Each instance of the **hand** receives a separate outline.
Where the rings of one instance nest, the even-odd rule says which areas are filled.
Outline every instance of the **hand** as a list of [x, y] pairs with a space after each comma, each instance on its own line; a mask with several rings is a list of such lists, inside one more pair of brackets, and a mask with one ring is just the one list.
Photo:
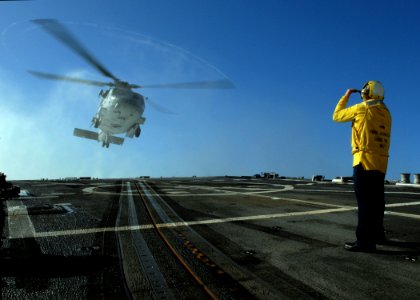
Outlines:
[[360, 93], [360, 90], [354, 89], [348, 89], [345, 94], [344, 96], [348, 97], [353, 93]]

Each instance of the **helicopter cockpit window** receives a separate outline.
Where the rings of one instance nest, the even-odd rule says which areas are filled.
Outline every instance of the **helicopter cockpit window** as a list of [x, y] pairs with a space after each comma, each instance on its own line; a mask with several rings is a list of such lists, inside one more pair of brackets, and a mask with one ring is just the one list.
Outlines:
[[104, 98], [106, 98], [108, 96], [109, 92], [109, 90], [103, 91], [102, 89], [99, 94]]
[[118, 89], [112, 89], [112, 96], [121, 97], [125, 96], [126, 95], [125, 91]]

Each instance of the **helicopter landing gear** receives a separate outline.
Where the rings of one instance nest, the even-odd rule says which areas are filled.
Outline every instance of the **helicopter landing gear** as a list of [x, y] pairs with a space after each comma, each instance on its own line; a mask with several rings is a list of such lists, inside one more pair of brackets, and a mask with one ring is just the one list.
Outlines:
[[126, 134], [127, 137], [133, 138], [134, 136], [138, 138], [139, 137], [141, 133], [141, 129], [139, 125], [137, 124], [135, 125], [128, 130]]
[[100, 123], [100, 121], [98, 117], [93, 117], [92, 120], [92, 125], [96, 128], [98, 128]]
[[101, 141], [102, 143], [102, 147], [109, 148], [110, 140], [110, 138], [108, 134], [104, 132], [100, 132], [98, 136], [98, 141]]

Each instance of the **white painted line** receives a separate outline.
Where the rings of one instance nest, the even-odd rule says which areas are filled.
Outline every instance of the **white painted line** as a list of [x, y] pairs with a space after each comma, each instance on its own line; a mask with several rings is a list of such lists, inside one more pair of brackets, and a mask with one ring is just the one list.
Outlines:
[[[257, 190], [257, 189], [240, 188], [241, 190], [245, 190], [245, 192], [231, 191], [239, 188], [233, 187], [227, 187], [222, 189], [218, 187], [201, 186], [189, 185], [179, 185], [171, 189], [166, 188], [161, 190], [165, 193], [157, 195], [169, 195], [172, 197], [191, 197], [224, 196], [243, 194], [250, 195], [257, 195], [262, 194], [283, 192], [292, 190], [295, 188], [291, 185], [272, 185], [278, 187], [283, 187], [280, 189], [265, 189], [261, 188]], [[109, 191], [97, 190], [102, 187], [113, 187], [116, 185], [103, 184], [105, 185], [84, 188], [82, 192], [100, 194], [114, 195], [118, 195], [120, 193]], [[207, 193], [191, 193], [187, 190], [203, 190], [210, 191]]]
[[[354, 191], [352, 190], [331, 189], [322, 190], [320, 189], [295, 189], [296, 192], [321, 192], [326, 193], [324, 192], [339, 193], [354, 193]], [[385, 191], [385, 194], [395, 194], [414, 195], [420, 195], [420, 192], [413, 192], [395, 191]]]
[[187, 192], [185, 191], [173, 190], [171, 191], [167, 191], [168, 194], [173, 195], [186, 194]]
[[[259, 220], [288, 217], [314, 215], [349, 211], [353, 210], [357, 210], [357, 207], [347, 206], [343, 206], [332, 204], [282, 197], [273, 197], [266, 195], [258, 194], [257, 196], [271, 199], [288, 201], [315, 205], [331, 207], [331, 208], [307, 211], [283, 213], [259, 215], [238, 217], [214, 219], [194, 221], [187, 222], [163, 223], [156, 225], [163, 228], [211, 224], [217, 224], [230, 222]], [[36, 237], [43, 237], [62, 236], [88, 234], [92, 234], [106, 232], [143, 230], [153, 228], [150, 224], [144, 225], [127, 226], [103, 228], [94, 228], [44, 232], [35, 232], [26, 210], [26, 215], [11, 216], [15, 218], [23, 217], [19, 222], [9, 225], [10, 238], [19, 238], [31, 236]], [[387, 214], [417, 219], [420, 219], [420, 215], [393, 212], [387, 211]], [[420, 201], [415, 202], [387, 204], [386, 207], [399, 207], [416, 205], [420, 205]], [[10, 211], [21, 210], [22, 201], [9, 201]], [[251, 192], [236, 192], [233, 194], [246, 194], [244, 195], [254, 194]], [[130, 190], [127, 194], [131, 194]], [[215, 194], [207, 194], [213, 196]]]
[[25, 205], [11, 206], [8, 205], [6, 213], [6, 215], [10, 216], [21, 215], [28, 215], [28, 213], [27, 209]]
[[295, 188], [288, 188], [286, 185], [284, 189], [271, 190], [267, 190], [255, 192], [237, 192], [240, 194], [244, 194], [253, 195], [269, 193], [283, 192], [292, 190]]
[[[214, 224], [250, 220], [261, 220], [266, 219], [287, 217], [296, 216], [314, 215], [354, 210], [357, 208], [351, 207], [341, 207], [343, 208], [326, 209], [309, 211], [297, 212], [283, 213], [262, 215], [238, 217], [215, 219], [185, 222], [174, 222], [157, 224], [157, 227], [162, 228], [168, 228], [199, 225]], [[71, 230], [44, 232], [39, 232], [35, 233], [35, 237], [49, 237], [73, 235], [91, 234], [104, 232], [127, 231], [151, 229], [154, 225], [149, 224], [145, 225], [127, 226], [102, 228], [95, 228]]]
[[188, 193], [178, 194], [156, 194], [160, 196], [165, 196], [165, 195], [173, 197], [192, 197], [192, 196], [196, 197], [200, 197], [217, 196], [232, 196], [238, 194], [234, 192], [226, 192], [222, 193], [215, 193], [197, 194]]
[[71, 192], [54, 192], [52, 193], [46, 193], [41, 195], [44, 196], [53, 196], [68, 195], [73, 195], [77, 193]]
[[130, 231], [141, 230], [152, 229], [154, 225], [136, 225], [134, 226], [126, 226], [114, 227], [96, 228], [92, 228], [72, 230], [54, 231], [43, 232], [39, 232], [35, 233], [35, 238], [46, 237], [67, 236], [74, 235], [93, 234], [107, 232], [119, 232]]
[[[331, 213], [342, 212], [357, 210], [357, 207], [343, 206], [334, 208], [307, 211], [272, 214], [238, 217], [214, 219], [185, 222], [163, 223], [157, 225], [158, 227], [163, 228], [177, 227], [212, 224], [217, 224], [230, 222], [259, 220], [276, 218], [280, 218], [298, 216], [314, 215]], [[35, 237], [65, 236], [69, 235], [90, 234], [104, 232], [126, 231], [137, 230], [144, 230], [154, 228], [150, 223], [146, 225], [126, 226], [119, 227], [99, 228], [95, 228], [74, 230], [43, 232], [35, 233]], [[401, 216], [409, 218], [420, 219], [420, 215], [401, 213], [387, 211], [386, 213], [392, 215]], [[400, 203], [392, 204], [392, 207], [401, 207], [411, 205], [420, 205], [420, 202], [410, 202], [406, 203]], [[288, 199], [295, 201], [298, 199]], [[313, 204], [317, 202], [309, 202]], [[301, 202], [307, 202], [306, 200]]]
[[[29, 216], [26, 208], [20, 200], [8, 200], [7, 203], [7, 207], [8, 215], [7, 219], [9, 232], [9, 237], [10, 239], [34, 237], [35, 235], [35, 230]], [[13, 212], [20, 212], [14, 215]], [[10, 216], [9, 212], [13, 213]]]
[[21, 198], [25, 200], [32, 199], [46, 199], [59, 198], [59, 196], [55, 195], [52, 195], [48, 196], [26, 196]]
[[420, 205], [420, 201], [416, 201], [418, 202], [414, 202], [400, 203], [386, 204], [386, 207], [400, 207], [407, 206]]
[[350, 190], [334, 189], [319, 190], [315, 189], [295, 189], [296, 192], [324, 192], [341, 193], [354, 193], [354, 190]]
[[396, 186], [399, 186], [412, 187], [419, 188], [420, 186], [420, 184], [412, 183], [404, 183], [398, 182], [397, 181]]
[[420, 221], [420, 215], [419, 215], [404, 213], [389, 211], [385, 211], [385, 214], [390, 215], [392, 215], [404, 217], [416, 219], [419, 219]]
[[406, 195], [415, 195], [420, 196], [420, 192], [405, 192], [401, 191], [393, 192], [390, 191], [388, 192], [388, 191], [384, 193], [386, 194], [391, 194]]
[[349, 208], [352, 206], [347, 206], [332, 204], [320, 202], [305, 200], [297, 199], [293, 198], [279, 197], [274, 197], [263, 195], [258, 195], [259, 197], [268, 198], [273, 200], [282, 201], [298, 202], [299, 203], [309, 204], [313, 205], [330, 207], [343, 208]]
[[[285, 213], [271, 214], [251, 216], [237, 217], [217, 219], [194, 221], [186, 222], [187, 225], [196, 225], [211, 224], [231, 222], [251, 220], [259, 220], [277, 218], [287, 217], [294, 216], [300, 216], [313, 215], [329, 213], [348, 211], [357, 209], [354, 207], [339, 207], [341, 208], [328, 209], [314, 210], [310, 211], [294, 212]], [[160, 224], [163, 225], [171, 225], [169, 224]], [[174, 222], [174, 226], [178, 225]], [[173, 227], [172, 225], [167, 227]]]

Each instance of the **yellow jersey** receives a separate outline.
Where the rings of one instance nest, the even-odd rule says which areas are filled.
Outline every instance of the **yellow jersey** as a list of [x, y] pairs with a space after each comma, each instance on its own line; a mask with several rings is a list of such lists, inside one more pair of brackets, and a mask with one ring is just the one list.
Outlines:
[[351, 141], [353, 158], [353, 167], [361, 163], [365, 170], [378, 170], [386, 174], [388, 160], [390, 143], [391, 127], [392, 119], [389, 111], [383, 101], [379, 100], [368, 100], [363, 102], [346, 108], [349, 97], [343, 96], [339, 101], [335, 109], [333, 116], [333, 120], [339, 122], [352, 122], [352, 137]]

